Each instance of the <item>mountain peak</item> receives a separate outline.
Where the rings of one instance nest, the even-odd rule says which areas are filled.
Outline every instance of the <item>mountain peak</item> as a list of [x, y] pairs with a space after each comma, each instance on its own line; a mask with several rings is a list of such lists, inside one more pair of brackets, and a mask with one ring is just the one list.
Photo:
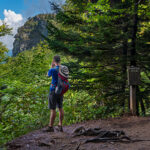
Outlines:
[[47, 36], [48, 32], [46, 27], [48, 14], [40, 14], [36, 16], [31, 18], [32, 17], [29, 17], [25, 24], [21, 27], [18, 29], [18, 33], [15, 36], [15, 40], [13, 44], [13, 51], [12, 49], [13, 56], [15, 56], [21, 52], [26, 50], [30, 50], [33, 47], [37, 45], [40, 41], [44, 40], [40, 33], [45, 34], [43, 35]]

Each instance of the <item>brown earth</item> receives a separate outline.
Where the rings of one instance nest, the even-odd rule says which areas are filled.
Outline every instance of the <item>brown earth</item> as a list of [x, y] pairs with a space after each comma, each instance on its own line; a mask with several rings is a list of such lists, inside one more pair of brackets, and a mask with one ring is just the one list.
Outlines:
[[8, 143], [7, 144], [7, 149], [10, 150], [150, 150], [150, 141], [141, 141], [128, 143], [114, 142], [106, 142], [92, 143], [80, 144], [80, 147], [78, 143], [82, 143], [85, 139], [91, 138], [92, 137], [82, 136], [73, 137], [72, 135], [73, 131], [78, 127], [83, 126], [86, 128], [92, 128], [99, 127], [103, 129], [104, 130], [114, 131], [115, 130], [123, 130], [126, 134], [128, 136], [132, 139], [146, 140], [150, 140], [150, 117], [125, 117], [123, 118], [110, 119], [98, 120], [88, 121], [86, 122], [75, 124], [69, 126], [65, 126], [64, 129], [64, 133], [58, 132], [51, 133], [47, 133], [43, 132], [43, 129], [37, 130], [20, 137]]

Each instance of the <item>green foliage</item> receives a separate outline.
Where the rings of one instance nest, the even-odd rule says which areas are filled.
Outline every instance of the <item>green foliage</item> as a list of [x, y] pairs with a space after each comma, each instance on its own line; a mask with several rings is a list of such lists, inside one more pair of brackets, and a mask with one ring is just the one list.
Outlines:
[[49, 116], [47, 105], [47, 100], [49, 85], [49, 80], [46, 76], [46, 73], [49, 68], [50, 59], [53, 57], [53, 53], [46, 48], [47, 46], [41, 43], [41, 45], [39, 45], [35, 48], [30, 51], [25, 52], [21, 54], [14, 58], [9, 58], [6, 63], [1, 64], [0, 81], [0, 120], [1, 124], [0, 129], [0, 144], [5, 143], [15, 137], [19, 136], [36, 128], [39, 128], [47, 124]]
[[[6, 58], [6, 52], [8, 52], [8, 49], [4, 46], [2, 42], [0, 42], [0, 64], [4, 62]], [[6, 34], [11, 34], [11, 30], [13, 29], [9, 28], [8, 27], [6, 24], [2, 24], [1, 26], [0, 24], [0, 37], [3, 36], [8, 35]]]
[[8, 49], [4, 46], [2, 42], [0, 42], [0, 63], [4, 62], [6, 58], [6, 52], [8, 52]]
[[47, 87], [43, 86], [31, 85], [26, 84], [19, 81], [10, 81], [6, 80], [8, 81], [1, 81], [1, 84], [6, 84], [4, 85], [8, 87], [0, 92], [4, 95], [1, 98], [1, 105], [0, 110], [1, 114], [0, 116], [1, 126], [2, 130], [0, 130], [1, 137], [0, 141], [2, 142], [0, 144], [4, 143], [10, 140], [15, 137], [19, 136], [25, 133], [30, 131], [31, 129], [38, 128], [45, 125], [46, 122], [42, 121], [43, 119], [48, 118], [48, 113], [46, 113], [47, 106], [46, 102], [48, 85]]
[[[109, 107], [116, 106], [120, 106], [122, 111], [128, 111], [129, 88], [127, 84], [127, 68], [134, 59], [136, 65], [143, 69], [148, 79], [150, 78], [148, 65], [150, 65], [149, 52], [149, 37], [150, 33], [149, 26], [149, 1], [133, 1], [129, 0], [121, 1], [98, 0], [80, 1], [68, 0], [62, 9], [56, 9], [57, 14], [50, 19], [48, 23], [48, 30], [50, 35], [47, 39], [49, 46], [53, 51], [66, 53], [77, 58], [76, 64], [70, 64], [70, 68], [76, 73], [72, 73], [73, 85], [77, 85], [74, 89], [86, 89], [90, 94], [92, 93], [96, 96], [97, 104], [99, 103], [99, 99], [103, 100], [104, 105]], [[141, 96], [138, 101], [144, 101], [145, 106], [150, 107], [146, 103], [150, 101], [149, 96], [150, 85], [143, 80], [142, 84], [138, 88], [138, 94], [143, 95], [142, 89], [145, 89], [144, 93], [144, 97]], [[135, 22], [135, 8], [138, 7], [137, 12], [138, 20], [137, 22], [138, 30], [136, 31], [134, 26]], [[134, 32], [138, 32], [133, 36]], [[136, 51], [133, 56], [134, 49]]]
[[6, 25], [5, 23], [1, 25], [0, 26], [0, 37], [3, 36], [5, 36], [7, 34], [11, 34], [11, 30], [13, 30], [7, 26], [9, 25]]

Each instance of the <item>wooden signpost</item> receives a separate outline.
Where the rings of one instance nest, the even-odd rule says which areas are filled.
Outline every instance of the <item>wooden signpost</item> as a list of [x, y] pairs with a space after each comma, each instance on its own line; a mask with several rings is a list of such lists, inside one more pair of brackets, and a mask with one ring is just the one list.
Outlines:
[[132, 115], [136, 115], [137, 111], [136, 113], [137, 109], [136, 111], [136, 86], [140, 84], [140, 68], [138, 67], [130, 66], [132, 67], [128, 67], [128, 84], [130, 87], [130, 110], [132, 114]]

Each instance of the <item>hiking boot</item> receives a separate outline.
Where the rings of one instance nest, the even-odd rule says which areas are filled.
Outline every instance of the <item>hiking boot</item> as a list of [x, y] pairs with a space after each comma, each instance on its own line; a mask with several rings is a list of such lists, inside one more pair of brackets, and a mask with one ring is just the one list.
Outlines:
[[42, 131], [46, 132], [54, 132], [54, 128], [49, 126], [44, 130]]
[[63, 132], [63, 127], [59, 125], [57, 126], [58, 128], [57, 129], [59, 132]]

